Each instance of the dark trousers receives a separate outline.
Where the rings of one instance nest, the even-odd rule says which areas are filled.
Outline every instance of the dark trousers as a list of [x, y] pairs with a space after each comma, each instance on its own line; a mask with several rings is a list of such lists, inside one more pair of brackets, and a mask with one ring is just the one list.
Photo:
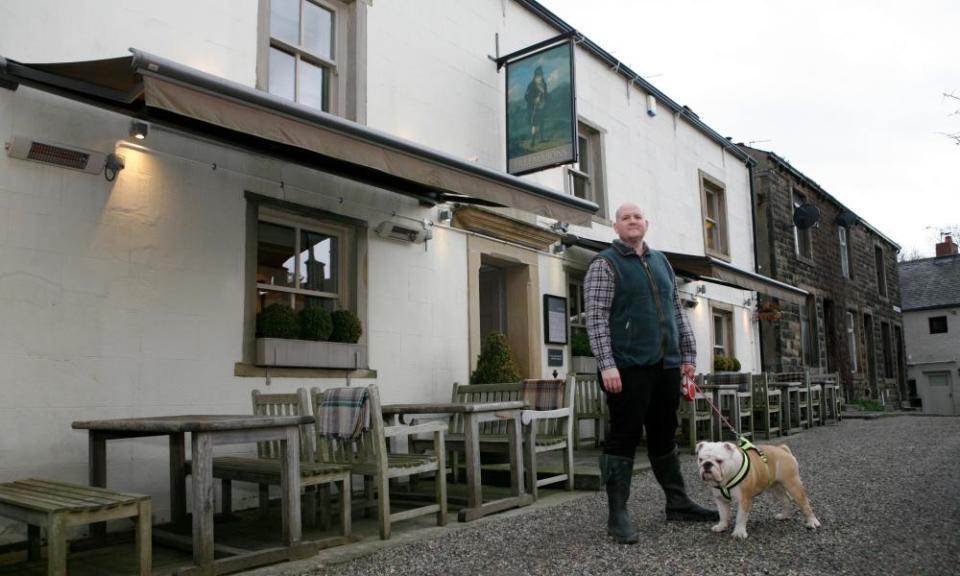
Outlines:
[[610, 430], [604, 445], [604, 453], [633, 459], [645, 428], [646, 432], [649, 457], [653, 458], [665, 455], [675, 449], [675, 436], [678, 424], [677, 414], [680, 398], [681, 373], [679, 368], [664, 368], [661, 362], [655, 365], [619, 368], [622, 384], [621, 392], [614, 394], [605, 391], [610, 419]]

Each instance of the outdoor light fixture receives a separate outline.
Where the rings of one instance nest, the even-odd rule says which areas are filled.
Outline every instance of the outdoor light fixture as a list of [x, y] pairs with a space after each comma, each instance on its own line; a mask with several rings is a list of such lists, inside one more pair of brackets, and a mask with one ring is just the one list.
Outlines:
[[439, 222], [443, 223], [444, 222], [448, 222], [452, 220], [453, 215], [453, 211], [450, 207], [445, 207], [439, 209], [437, 217]]
[[149, 125], [145, 122], [133, 120], [130, 127], [130, 136], [138, 140], [143, 140], [147, 137], [149, 129]]
[[125, 166], [124, 158], [111, 152], [106, 158], [103, 170], [105, 179], [110, 182], [114, 181], [117, 175]]
[[561, 242], [557, 242], [552, 248], [552, 253], [558, 255], [563, 254], [566, 250], [566, 246]]
[[706, 285], [704, 284], [700, 284], [702, 285], [697, 286], [696, 291], [697, 294], [705, 294], [706, 292]]

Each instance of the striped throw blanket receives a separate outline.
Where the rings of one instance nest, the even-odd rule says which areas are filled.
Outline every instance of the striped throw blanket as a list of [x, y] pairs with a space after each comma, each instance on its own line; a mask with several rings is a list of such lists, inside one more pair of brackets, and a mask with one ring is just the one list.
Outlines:
[[561, 407], [563, 400], [563, 389], [565, 381], [560, 379], [552, 380], [545, 380], [529, 379], [522, 382], [522, 397], [530, 407], [536, 410], [553, 410]]
[[316, 415], [319, 434], [323, 436], [346, 439], [358, 438], [362, 432], [369, 429], [370, 423], [368, 392], [366, 387], [352, 387], [350, 388], [335, 388], [325, 391], [319, 409], [319, 414]]

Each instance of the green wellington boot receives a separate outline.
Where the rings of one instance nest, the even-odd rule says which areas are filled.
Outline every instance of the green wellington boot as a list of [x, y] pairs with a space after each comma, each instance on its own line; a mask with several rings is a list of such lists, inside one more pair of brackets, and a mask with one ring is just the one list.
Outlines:
[[638, 540], [638, 534], [630, 519], [627, 507], [633, 470], [633, 459], [619, 456], [603, 454], [600, 458], [601, 482], [605, 484], [608, 500], [609, 513], [608, 522], [608, 534], [614, 538], [618, 543], [627, 544], [635, 544]]
[[655, 477], [664, 491], [666, 498], [666, 520], [671, 521], [719, 521], [719, 513], [715, 510], [704, 508], [691, 501], [686, 492], [683, 478], [681, 473], [679, 459], [675, 448], [671, 453], [658, 457], [649, 457]]

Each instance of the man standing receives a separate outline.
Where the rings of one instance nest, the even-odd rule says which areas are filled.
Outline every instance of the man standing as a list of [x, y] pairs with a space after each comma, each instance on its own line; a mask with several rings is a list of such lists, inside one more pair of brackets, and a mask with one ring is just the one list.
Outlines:
[[627, 511], [635, 450], [646, 428], [649, 458], [655, 476], [666, 496], [666, 516], [668, 520], [718, 521], [718, 513], [694, 504], [686, 494], [675, 443], [681, 376], [695, 376], [696, 346], [694, 336], [679, 300], [674, 273], [665, 256], [643, 243], [648, 224], [639, 206], [626, 202], [616, 212], [614, 230], [620, 238], [591, 261], [584, 285], [587, 328], [609, 408], [611, 429], [600, 458], [601, 480], [606, 485], [609, 507], [608, 533], [621, 543], [636, 543], [639, 537]]

